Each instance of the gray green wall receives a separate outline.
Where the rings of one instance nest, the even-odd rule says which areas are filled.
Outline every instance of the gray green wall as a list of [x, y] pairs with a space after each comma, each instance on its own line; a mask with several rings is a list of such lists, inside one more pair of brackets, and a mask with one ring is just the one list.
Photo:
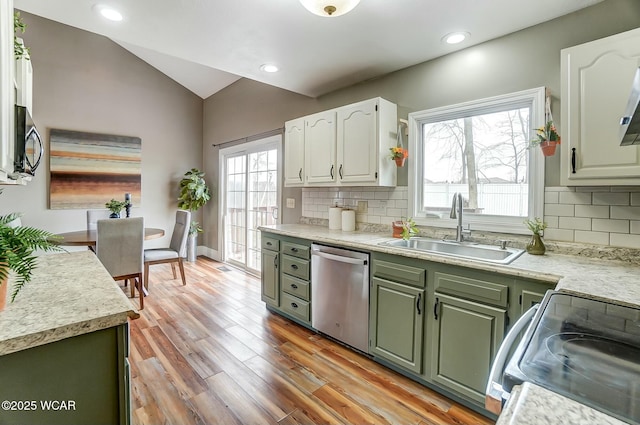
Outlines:
[[31, 52], [34, 75], [33, 117], [45, 141], [45, 157], [33, 181], [24, 187], [5, 186], [4, 193], [0, 197], [0, 214], [16, 211], [24, 213], [23, 223], [55, 232], [71, 231], [86, 228], [86, 210], [48, 210], [48, 180], [49, 162], [48, 149], [49, 129], [54, 128], [140, 137], [142, 141], [142, 205], [134, 208], [133, 215], [144, 216], [147, 226], [165, 228], [167, 234], [164, 238], [147, 242], [149, 246], [168, 245], [177, 209], [177, 184], [183, 173], [192, 167], [202, 167], [202, 122], [203, 100], [105, 37], [100, 36], [22, 12], [27, 29], [23, 37]]
[[[596, 5], [546, 23], [430, 61], [419, 64], [373, 80], [336, 91], [315, 99], [305, 97], [248, 80], [242, 79], [207, 99], [204, 110], [204, 142], [205, 166], [209, 176], [216, 176], [218, 172], [218, 153], [211, 145], [282, 127], [285, 121], [311, 113], [379, 96], [398, 104], [400, 118], [405, 117], [410, 112], [542, 86], [551, 89], [553, 118], [561, 129], [560, 110], [560, 49], [635, 28], [640, 25], [640, 0], [607, 0]], [[207, 229], [211, 229], [206, 238], [207, 246], [217, 248], [217, 201], [207, 206], [206, 219]], [[300, 216], [301, 189], [285, 189], [283, 198], [292, 197], [297, 200], [295, 210], [283, 208], [283, 222], [296, 222]], [[560, 155], [546, 159], [546, 185], [559, 185]], [[399, 181], [406, 182], [406, 175], [400, 174]]]

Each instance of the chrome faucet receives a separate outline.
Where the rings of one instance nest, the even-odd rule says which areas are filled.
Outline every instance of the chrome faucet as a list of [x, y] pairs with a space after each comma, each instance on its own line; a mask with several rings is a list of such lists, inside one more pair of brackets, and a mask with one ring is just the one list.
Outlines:
[[463, 230], [463, 198], [461, 193], [456, 192], [453, 197], [451, 210], [450, 213], [450, 219], [456, 219], [457, 217], [456, 236], [455, 240], [458, 242], [462, 242], [464, 239], [464, 233], [470, 234], [470, 230]]

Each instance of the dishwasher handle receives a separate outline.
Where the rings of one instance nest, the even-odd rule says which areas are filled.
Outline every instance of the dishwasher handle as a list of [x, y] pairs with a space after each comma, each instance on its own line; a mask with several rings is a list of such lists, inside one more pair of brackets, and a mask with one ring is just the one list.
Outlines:
[[312, 250], [312, 256], [316, 256], [327, 259], [340, 262], [358, 265], [366, 265], [368, 260], [364, 259], [347, 257], [339, 255], [333, 254], [328, 253], [317, 250]]
[[540, 305], [536, 303], [522, 315], [507, 334], [502, 343], [497, 353], [491, 369], [486, 389], [485, 398], [485, 408], [491, 412], [499, 415], [502, 409], [502, 404], [504, 392], [501, 376], [507, 361], [507, 357], [519, 334], [524, 329], [529, 325], [534, 315], [537, 311]]

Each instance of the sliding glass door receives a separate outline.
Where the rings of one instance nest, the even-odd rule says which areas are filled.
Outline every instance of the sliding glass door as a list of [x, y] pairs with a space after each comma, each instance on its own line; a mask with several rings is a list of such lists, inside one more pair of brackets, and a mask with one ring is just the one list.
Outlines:
[[234, 265], [258, 274], [261, 268], [260, 259], [260, 237], [259, 226], [279, 223], [278, 209], [280, 204], [279, 182], [280, 178], [281, 137], [279, 135], [221, 150], [221, 182], [224, 182], [222, 197], [224, 199], [222, 219], [224, 230], [224, 260]]

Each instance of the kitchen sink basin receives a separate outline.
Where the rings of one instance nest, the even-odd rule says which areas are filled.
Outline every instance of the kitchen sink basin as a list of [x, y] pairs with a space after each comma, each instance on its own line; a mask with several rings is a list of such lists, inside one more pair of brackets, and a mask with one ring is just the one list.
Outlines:
[[391, 241], [381, 242], [380, 245], [420, 251], [468, 259], [483, 261], [500, 264], [509, 264], [522, 254], [523, 250], [511, 248], [502, 249], [497, 246], [479, 244], [471, 242], [460, 242], [444, 240], [440, 240], [418, 237], [413, 237], [408, 240], [400, 239]]

